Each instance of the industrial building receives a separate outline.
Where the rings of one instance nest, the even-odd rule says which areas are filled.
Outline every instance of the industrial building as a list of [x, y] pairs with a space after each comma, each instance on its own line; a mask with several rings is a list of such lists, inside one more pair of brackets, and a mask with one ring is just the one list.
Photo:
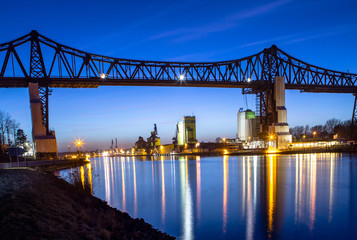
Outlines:
[[237, 115], [238, 132], [237, 136], [240, 141], [253, 141], [254, 138], [258, 137], [259, 132], [257, 128], [258, 120], [254, 112], [249, 109], [243, 112], [243, 108], [240, 108]]
[[177, 141], [178, 145], [190, 144], [194, 144], [197, 142], [196, 135], [196, 123], [195, 116], [184, 116], [182, 121], [178, 122], [177, 125]]

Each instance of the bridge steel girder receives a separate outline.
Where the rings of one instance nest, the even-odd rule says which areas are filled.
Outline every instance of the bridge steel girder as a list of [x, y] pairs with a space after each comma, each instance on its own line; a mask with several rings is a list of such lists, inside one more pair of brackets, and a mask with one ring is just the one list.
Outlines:
[[[41, 88], [44, 119], [44, 125], [48, 128], [48, 96], [50, 87], [87, 88], [102, 86], [164, 86], [197, 87], [221, 87], [250, 89], [261, 98], [261, 111], [263, 128], [273, 121], [275, 117], [272, 95], [272, 82], [275, 76], [284, 77], [286, 89], [296, 89], [309, 92], [346, 93], [357, 93], [357, 74], [336, 71], [323, 68], [307, 63], [291, 56], [274, 45], [255, 54], [235, 60], [212, 62], [176, 62], [150, 61], [116, 58], [93, 54], [60, 44], [32, 30], [30, 34], [0, 45], [0, 87], [27, 87], [31, 82], [38, 83]], [[21, 48], [30, 44], [31, 52], [30, 67], [25, 67], [28, 59], [23, 56]]]
[[[24, 65], [27, 59], [21, 55], [21, 46], [35, 42], [43, 54], [41, 59], [43, 68], [41, 72], [47, 79], [49, 87], [85, 87], [130, 85], [167, 86], [200, 86], [249, 88], [257, 81], [269, 81], [278, 75], [285, 78], [286, 89], [299, 89], [305, 91], [355, 93], [357, 88], [357, 74], [340, 72], [326, 69], [306, 63], [287, 54], [274, 45], [260, 52], [250, 56], [234, 60], [214, 62], [175, 62], [149, 61], [115, 58], [89, 53], [60, 44], [33, 31], [31, 33], [8, 43], [0, 44], [0, 54], [4, 55], [4, 60], [0, 62], [0, 87], [23, 87], [34, 80]], [[11, 70], [11, 58], [18, 66], [13, 73]], [[38, 40], [32, 42], [34, 34]], [[184, 80], [180, 80], [181, 74]]]

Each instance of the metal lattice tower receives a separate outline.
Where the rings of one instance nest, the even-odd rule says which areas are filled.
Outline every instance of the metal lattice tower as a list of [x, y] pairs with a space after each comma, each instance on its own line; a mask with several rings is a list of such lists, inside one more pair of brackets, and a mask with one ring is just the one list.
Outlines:
[[350, 136], [352, 140], [355, 137], [354, 134], [357, 124], [357, 93], [356, 93], [352, 95], [356, 96], [355, 97], [354, 105], [353, 110], [353, 114], [352, 114]]
[[48, 102], [49, 104], [48, 96], [50, 95], [51, 91], [44, 81], [47, 77], [44, 63], [40, 45], [38, 37], [38, 33], [35, 31], [31, 31], [31, 44], [30, 67], [30, 78], [38, 80], [39, 79], [43, 79], [39, 83], [39, 92], [41, 105], [42, 115], [42, 121], [47, 133], [49, 132], [49, 107]]
[[273, 81], [274, 77], [278, 76], [278, 68], [279, 66], [277, 54], [277, 48], [274, 44], [271, 48], [264, 50], [263, 59], [262, 80], [265, 81], [265, 87], [258, 92], [257, 95], [260, 101], [259, 105], [260, 107], [260, 115], [261, 133], [263, 136], [267, 134], [268, 126], [275, 122], [276, 118], [275, 104], [273, 92]]

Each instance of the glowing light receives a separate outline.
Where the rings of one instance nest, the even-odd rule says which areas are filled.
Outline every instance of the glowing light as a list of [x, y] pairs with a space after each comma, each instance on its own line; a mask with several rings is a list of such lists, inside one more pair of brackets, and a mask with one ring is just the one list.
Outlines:
[[87, 172], [89, 184], [90, 186], [91, 194], [93, 194], [93, 190], [92, 177], [91, 164], [89, 164], [91, 163], [87, 164], [87, 168], [88, 172]]
[[268, 207], [267, 211], [268, 219], [268, 236], [270, 239], [274, 228], [273, 223], [274, 216], [275, 212], [276, 196], [276, 160], [275, 156], [270, 156], [267, 165], [268, 175], [267, 173], [268, 181], [268, 189], [267, 193]]
[[224, 141], [222, 142], [226, 142], [226, 138], [221, 139]]
[[102, 153], [102, 156], [105, 157], [109, 156], [109, 153], [106, 151]]
[[198, 142], [195, 144], [196, 148], [200, 146], [200, 143]]
[[81, 165], [80, 170], [81, 181], [83, 189], [85, 188], [85, 180], [84, 167], [82, 166]]
[[247, 80], [247, 82], [250, 82], [251, 80], [250, 76]]
[[274, 137], [275, 136], [271, 135], [268, 137], [272, 140]]
[[274, 147], [270, 146], [269, 147], [266, 153], [270, 154], [270, 153], [274, 154], [275, 153], [279, 153], [280, 151]]
[[79, 138], [80, 139], [75, 139], [75, 140], [74, 144], [78, 147], [77, 148], [79, 152], [81, 146], [85, 143], [83, 143], [83, 140], [82, 140]]
[[223, 154], [228, 154], [229, 153], [227, 149], [224, 149]]
[[103, 79], [107, 78], [106, 77], [106, 75], [107, 74], [104, 73], [100, 74], [100, 77]]
[[182, 74], [180, 74], [179, 79], [180, 80], [182, 81], [185, 80], [185, 76]]

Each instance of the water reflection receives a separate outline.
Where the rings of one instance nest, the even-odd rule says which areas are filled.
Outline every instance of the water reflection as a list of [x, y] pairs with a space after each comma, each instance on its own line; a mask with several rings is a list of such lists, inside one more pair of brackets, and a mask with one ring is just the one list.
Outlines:
[[246, 225], [246, 239], [254, 239], [254, 231], [255, 215], [256, 201], [257, 179], [257, 156], [244, 156], [243, 159], [243, 169], [242, 167], [243, 173], [243, 195], [242, 193], [243, 198], [242, 202], [244, 203], [243, 209], [245, 213], [246, 222], [245, 227]]
[[[202, 157], [189, 156], [142, 158], [93, 158], [91, 164], [79, 168], [80, 180], [83, 184], [88, 181], [93, 194], [101, 198], [114, 207], [127, 212], [134, 217], [143, 218], [155, 227], [181, 239], [286, 239], [316, 238], [331, 239], [338, 238], [347, 239], [357, 233], [355, 225], [357, 221], [357, 202], [356, 195], [357, 157], [353, 155], [346, 155], [335, 153], [320, 154], [275, 155], [259, 156], [242, 156]], [[71, 171], [60, 171], [63, 177]]]
[[226, 154], [223, 158], [223, 233], [226, 233], [227, 217], [227, 210], [228, 192], [228, 157]]
[[267, 235], [269, 239], [272, 237], [272, 233], [274, 229], [274, 223], [273, 223], [276, 205], [276, 155], [269, 155], [268, 158], [266, 171], [267, 169], [267, 176], [266, 180], [267, 182], [267, 200], [268, 208], [267, 206], [268, 224]]
[[[111, 183], [110, 179], [109, 164], [109, 159], [110, 158], [106, 157], [103, 159], [104, 167], [104, 174], [105, 182], [104, 180], [105, 186], [105, 201], [110, 205], [112, 204], [110, 200], [111, 200], [111, 188], [110, 190]], [[112, 184], [114, 184], [113, 181]]]
[[122, 185], [122, 210], [125, 211], [126, 211], [126, 196], [125, 179], [125, 174], [126, 172], [124, 168], [125, 168], [125, 163], [124, 158], [121, 158], [121, 169]]
[[164, 224], [165, 220], [166, 207], [165, 192], [165, 181], [164, 164], [164, 158], [163, 156], [159, 157], [161, 158], [161, 188], [162, 194], [161, 192], [162, 210], [162, 221]]
[[201, 161], [200, 156], [196, 156], [196, 211], [197, 223], [199, 224], [201, 216]]
[[192, 203], [192, 199], [191, 190], [189, 182], [188, 169], [188, 165], [187, 163], [188, 159], [186, 155], [185, 157], [181, 157], [179, 158], [180, 170], [180, 180], [181, 202], [181, 207], [182, 231], [183, 235], [182, 238], [186, 240], [194, 239], [193, 238], [193, 224], [192, 217], [193, 219]]
[[136, 180], [136, 175], [135, 162], [134, 157], [132, 157], [133, 173], [133, 177], [134, 193], [134, 217], [138, 216], [137, 215], [137, 195]]

